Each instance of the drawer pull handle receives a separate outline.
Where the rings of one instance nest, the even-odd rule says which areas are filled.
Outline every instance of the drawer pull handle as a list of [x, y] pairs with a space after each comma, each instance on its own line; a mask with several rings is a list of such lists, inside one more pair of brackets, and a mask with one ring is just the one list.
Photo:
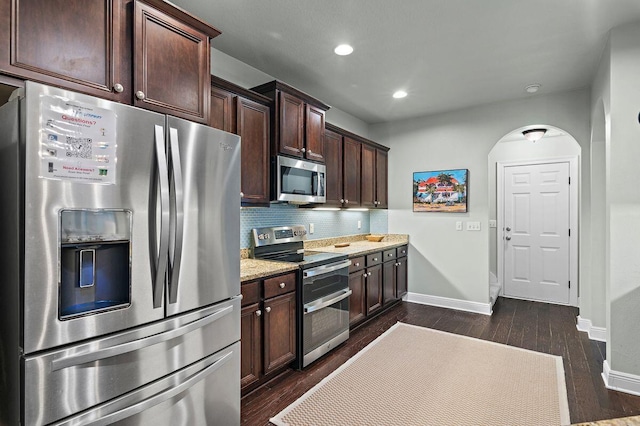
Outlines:
[[279, 286], [281, 289], [285, 288], [286, 284], [283, 282], [279, 284]]

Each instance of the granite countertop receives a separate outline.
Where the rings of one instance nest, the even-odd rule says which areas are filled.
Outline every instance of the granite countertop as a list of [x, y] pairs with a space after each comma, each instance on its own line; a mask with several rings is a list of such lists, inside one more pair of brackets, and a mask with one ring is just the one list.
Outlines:
[[[396, 247], [408, 244], [408, 235], [400, 234], [395, 234], [391, 235], [386, 235], [382, 242], [370, 242], [365, 239], [364, 240], [350, 241], [330, 241], [329, 245], [319, 246], [315, 246], [315, 244], [305, 244], [305, 248], [316, 251], [346, 254], [351, 258], [377, 252]], [[341, 242], [349, 242], [350, 246], [339, 248], [333, 245]], [[310, 245], [313, 247], [308, 247]]]
[[241, 282], [244, 282], [259, 279], [272, 275], [282, 274], [288, 272], [298, 270], [298, 265], [293, 263], [264, 260], [250, 259], [241, 259], [240, 271]]
[[[307, 240], [304, 244], [305, 250], [327, 252], [345, 254], [351, 258], [392, 248], [408, 244], [408, 235], [402, 234], [386, 234], [382, 242], [367, 242], [365, 234], [359, 234], [341, 237], [316, 240]], [[242, 283], [274, 275], [278, 275], [298, 269], [298, 265], [293, 263], [253, 259], [249, 257], [249, 249], [241, 249], [241, 271], [240, 275]], [[350, 243], [349, 247], [339, 248], [334, 247], [334, 244], [343, 243]]]

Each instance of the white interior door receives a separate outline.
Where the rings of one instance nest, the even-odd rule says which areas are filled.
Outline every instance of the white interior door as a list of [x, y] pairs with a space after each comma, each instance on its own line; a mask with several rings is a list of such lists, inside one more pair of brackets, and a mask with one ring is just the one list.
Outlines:
[[570, 303], [570, 208], [569, 174], [570, 168], [568, 161], [555, 163], [511, 166], [504, 168], [504, 219], [503, 236], [504, 258], [504, 296], [564, 304]]

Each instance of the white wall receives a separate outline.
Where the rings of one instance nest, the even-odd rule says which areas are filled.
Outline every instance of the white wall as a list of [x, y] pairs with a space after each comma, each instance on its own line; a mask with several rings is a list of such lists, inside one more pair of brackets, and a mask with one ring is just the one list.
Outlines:
[[[496, 144], [490, 152], [488, 158], [488, 170], [489, 178], [488, 182], [489, 194], [489, 219], [497, 219], [497, 185], [496, 178], [497, 162], [545, 160], [560, 157], [580, 157], [581, 150], [580, 146], [571, 135], [546, 136], [534, 143], [527, 140], [520, 133], [520, 137], [516, 139], [509, 137]], [[498, 277], [497, 264], [497, 228], [489, 229], [490, 271]]]
[[[263, 72], [224, 53], [212, 47], [211, 52], [211, 73], [216, 76], [245, 88], [250, 88], [273, 80], [277, 78]], [[363, 121], [349, 114], [334, 107], [332, 107], [326, 114], [325, 120], [330, 123], [356, 134], [369, 139], [369, 125]], [[305, 92], [305, 88], [298, 87], [299, 90]], [[309, 93], [312, 97], [316, 95]]]
[[[609, 338], [607, 348], [607, 360], [612, 370], [640, 377], [640, 192], [637, 187], [640, 153], [640, 125], [638, 121], [640, 89], [640, 24], [636, 23], [613, 29], [610, 38], [610, 85], [608, 118], [605, 110], [605, 119], [609, 122], [610, 134], [606, 135], [607, 211], [609, 225], [608, 238], [608, 254]], [[607, 98], [606, 91], [602, 97]]]
[[[544, 123], [560, 128], [571, 134], [585, 150], [589, 142], [589, 93], [585, 89], [557, 94], [533, 96], [523, 100], [497, 103], [431, 116], [375, 125], [371, 129], [372, 139], [390, 147], [389, 164], [389, 232], [410, 234], [409, 291], [423, 294], [488, 304], [489, 244], [488, 221], [489, 217], [488, 154], [498, 140], [511, 131], [526, 125]], [[412, 172], [448, 169], [469, 168], [469, 213], [412, 213]], [[481, 232], [455, 231], [455, 221], [481, 221]]]

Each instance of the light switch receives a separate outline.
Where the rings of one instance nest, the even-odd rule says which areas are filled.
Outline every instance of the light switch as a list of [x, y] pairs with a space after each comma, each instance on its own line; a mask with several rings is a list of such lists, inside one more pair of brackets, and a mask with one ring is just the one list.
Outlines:
[[497, 227], [497, 223], [496, 220], [489, 220], [489, 227], [491, 228], [495, 228]]
[[357, 223], [357, 229], [361, 229], [362, 226], [361, 221], [362, 220], [358, 220]]
[[476, 221], [470, 221], [468, 222], [467, 223], [467, 230], [470, 231], [480, 231], [480, 222]]
[[313, 234], [315, 230], [314, 225], [315, 224], [311, 223], [309, 225], [309, 233], [312, 234]]
[[456, 224], [456, 231], [462, 231], [463, 229], [463, 225], [461, 221], [457, 221]]

